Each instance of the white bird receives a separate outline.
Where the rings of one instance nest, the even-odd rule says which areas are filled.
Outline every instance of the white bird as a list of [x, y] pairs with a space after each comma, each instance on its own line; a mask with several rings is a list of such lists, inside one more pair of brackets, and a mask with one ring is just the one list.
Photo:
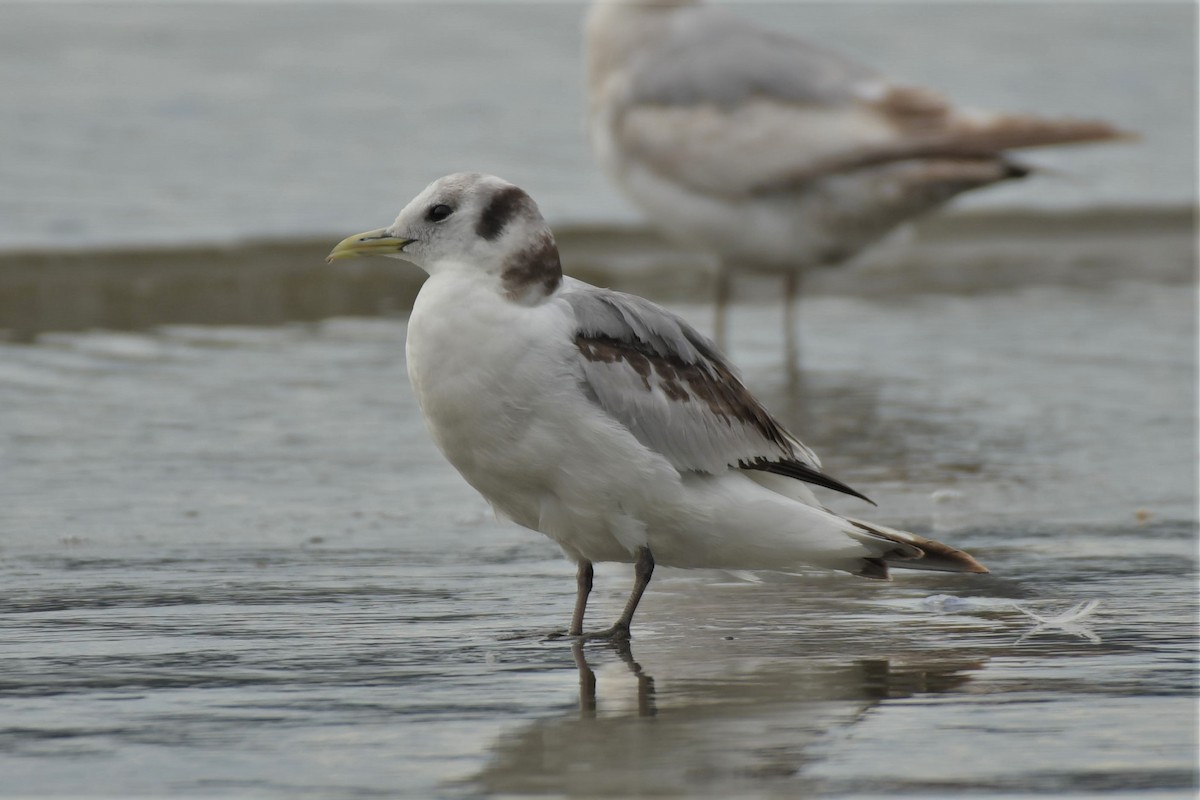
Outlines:
[[903, 223], [970, 190], [1025, 176], [1030, 171], [1003, 156], [1008, 149], [1119, 138], [1124, 135], [1105, 122], [962, 111], [932, 91], [902, 84], [837, 53], [776, 32], [760, 29], [722, 8], [703, 6], [696, 0], [596, 0], [586, 24], [590, 140], [597, 159], [613, 181], [645, 213], [650, 223], [669, 237], [718, 256], [716, 341], [724, 347], [731, 270], [748, 270], [785, 276], [785, 339], [789, 366], [796, 365], [795, 304], [802, 273], [813, 267], [836, 265], [854, 256]]
[[615, 626], [593, 636], [624, 638], [656, 563], [673, 567], [792, 571], [808, 565], [836, 569], [871, 578], [888, 578], [888, 566], [979, 573], [988, 571], [966, 553], [922, 537], [839, 516], [820, 506], [808, 483], [862, 495], [823, 473], [815, 454], [784, 429], [750, 393], [715, 346], [676, 315], [640, 297], [599, 288], [563, 276], [555, 240], [533, 200], [522, 189], [493, 176], [463, 172], [436, 180], [408, 204], [391, 226], [348, 237], [334, 248], [328, 260], [380, 254], [412, 262], [430, 275], [417, 296], [409, 322], [406, 348], [408, 374], [434, 441], [454, 467], [504, 517], [551, 537], [578, 566], [578, 594], [568, 634], [580, 637], [595, 561], [635, 563], [636, 586]]

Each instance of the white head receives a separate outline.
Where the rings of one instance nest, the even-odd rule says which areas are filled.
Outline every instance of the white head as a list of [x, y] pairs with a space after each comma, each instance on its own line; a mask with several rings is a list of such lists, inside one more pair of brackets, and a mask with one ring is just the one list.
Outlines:
[[383, 255], [412, 262], [432, 275], [445, 270], [470, 270], [492, 278], [509, 299], [526, 304], [535, 304], [554, 292], [561, 283], [562, 275], [557, 248], [551, 233], [533, 200], [520, 188], [494, 176], [477, 173], [455, 173], [433, 182], [405, 207], [391, 226], [350, 236], [335, 247], [327, 260], [373, 255]]
[[592, 103], [598, 102], [600, 93], [609, 77], [631, 68], [642, 52], [655, 49], [670, 33], [679, 13], [699, 4], [699, 0], [596, 0], [589, 9], [585, 25], [587, 71]]

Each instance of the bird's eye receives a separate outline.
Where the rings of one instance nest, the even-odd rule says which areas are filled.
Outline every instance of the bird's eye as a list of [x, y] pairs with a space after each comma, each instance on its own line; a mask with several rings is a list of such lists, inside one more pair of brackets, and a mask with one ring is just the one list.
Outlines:
[[427, 220], [434, 222], [439, 222], [445, 219], [453, 213], [453, 209], [449, 206], [444, 204], [438, 204], [431, 207], [427, 213]]

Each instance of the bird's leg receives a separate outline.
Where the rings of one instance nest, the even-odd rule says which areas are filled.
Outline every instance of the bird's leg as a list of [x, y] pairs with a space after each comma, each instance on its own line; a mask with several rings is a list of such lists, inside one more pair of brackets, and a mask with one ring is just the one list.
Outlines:
[[635, 566], [635, 584], [621, 616], [616, 625], [628, 630], [635, 612], [650, 581], [655, 567], [655, 562], [649, 547], [642, 546], [638, 550]]
[[635, 564], [635, 583], [632, 592], [618, 621], [610, 628], [600, 632], [583, 635], [585, 639], [627, 640], [630, 635], [630, 625], [635, 612], [652, 576], [655, 564], [654, 559], [648, 547], [639, 547], [637, 554], [637, 560]]
[[786, 367], [790, 385], [794, 387], [799, 383], [800, 369], [800, 355], [797, 326], [797, 298], [799, 294], [801, 279], [800, 270], [793, 269], [785, 272], [784, 279], [784, 329]]
[[593, 580], [594, 572], [592, 562], [585, 560], [579, 560], [577, 567], [577, 592], [575, 605], [569, 629], [566, 633], [559, 631], [547, 634], [546, 639], [553, 640], [569, 637], [573, 638], [582, 636], [583, 623], [588, 599], [593, 586]]
[[723, 352], [728, 352], [727, 327], [728, 308], [731, 296], [731, 270], [723, 260], [717, 266], [716, 278], [714, 339], [719, 349]]
[[570, 636], [581, 636], [583, 632], [583, 622], [589, 595], [593, 587], [593, 578], [594, 572], [592, 562], [585, 560], [581, 560], [578, 565], [577, 576], [577, 593], [575, 606], [568, 634]]

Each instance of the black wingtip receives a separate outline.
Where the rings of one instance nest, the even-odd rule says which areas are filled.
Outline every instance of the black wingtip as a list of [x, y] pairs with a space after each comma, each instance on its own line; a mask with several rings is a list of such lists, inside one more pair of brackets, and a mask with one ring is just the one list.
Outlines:
[[769, 461], [760, 459], [753, 461], [743, 461], [738, 464], [739, 468], [764, 471], [785, 476], [830, 489], [861, 499], [873, 506], [878, 506], [873, 500], [844, 483], [821, 472], [808, 465], [798, 461]]
[[1033, 167], [1011, 159], [1004, 159], [1002, 163], [1005, 171], [1004, 177], [1008, 179], [1024, 179], [1038, 170]]
[[860, 499], [868, 503], [873, 506], [878, 507], [873, 500], [844, 483], [825, 475], [819, 473], [824, 480], [822, 481], [813, 481], [816, 485], [820, 485]]

